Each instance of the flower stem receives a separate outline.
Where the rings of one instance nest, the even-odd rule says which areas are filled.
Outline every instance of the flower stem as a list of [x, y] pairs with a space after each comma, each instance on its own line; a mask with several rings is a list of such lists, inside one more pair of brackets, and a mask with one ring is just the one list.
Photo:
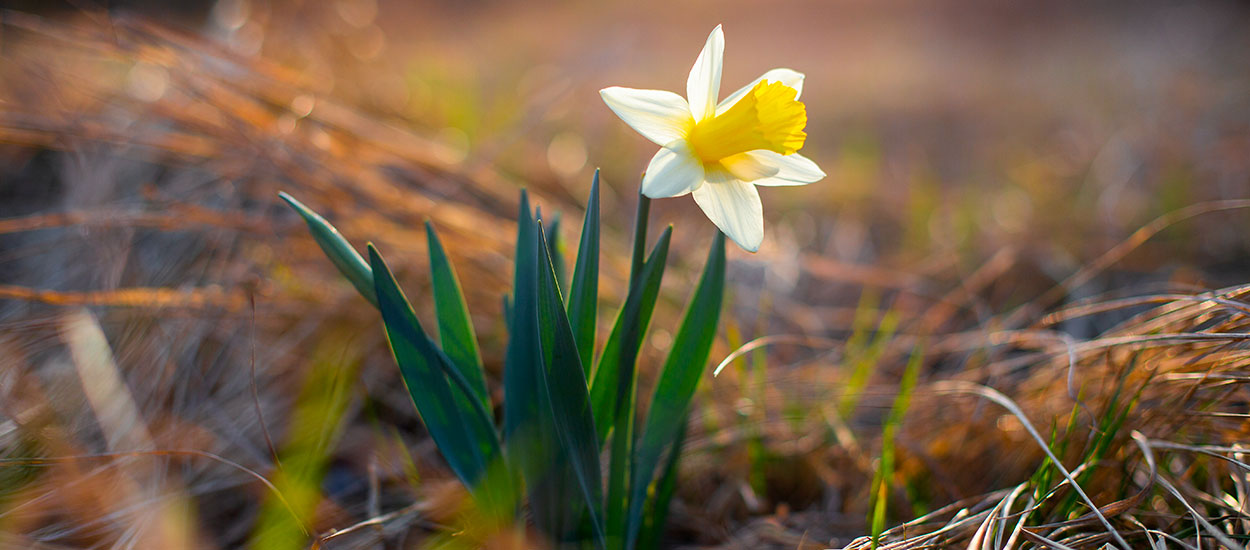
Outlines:
[[629, 283], [631, 288], [638, 278], [642, 270], [645, 258], [647, 231], [649, 216], [649, 210], [651, 199], [640, 193], [635, 220], [635, 227], [632, 258]]

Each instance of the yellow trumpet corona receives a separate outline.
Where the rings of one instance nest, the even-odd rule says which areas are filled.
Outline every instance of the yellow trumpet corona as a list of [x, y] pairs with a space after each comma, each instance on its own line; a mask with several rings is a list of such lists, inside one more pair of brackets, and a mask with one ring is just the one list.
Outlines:
[[705, 163], [712, 163], [737, 154], [757, 150], [768, 150], [784, 155], [794, 154], [803, 146], [805, 139], [806, 112], [804, 104], [796, 100], [797, 91], [779, 82], [760, 81], [740, 100], [724, 112], [697, 123], [689, 134], [689, 141], [694, 153]]

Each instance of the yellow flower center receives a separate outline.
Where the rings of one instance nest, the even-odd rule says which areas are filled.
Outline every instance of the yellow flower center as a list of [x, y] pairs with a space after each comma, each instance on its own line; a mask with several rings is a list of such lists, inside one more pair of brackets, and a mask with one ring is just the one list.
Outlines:
[[778, 81], [770, 82], [765, 80], [760, 82], [726, 111], [696, 123], [689, 136], [689, 141], [694, 152], [704, 163], [712, 163], [733, 155], [750, 151], [765, 149], [785, 155], [795, 153], [803, 146], [806, 136], [804, 129], [807, 118], [804, 104], [796, 100], [797, 90]]

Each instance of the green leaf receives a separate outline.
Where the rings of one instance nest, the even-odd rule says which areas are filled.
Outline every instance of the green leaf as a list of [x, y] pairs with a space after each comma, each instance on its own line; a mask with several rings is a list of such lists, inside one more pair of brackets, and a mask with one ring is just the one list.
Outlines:
[[509, 336], [505, 354], [504, 385], [504, 438], [510, 445], [515, 433], [537, 415], [536, 376], [536, 361], [539, 356], [537, 328], [533, 325], [536, 318], [536, 251], [535, 224], [531, 212], [527, 193], [522, 189], [518, 217], [517, 243], [515, 253], [513, 296], [509, 307], [504, 308], [511, 313], [508, 320]]
[[655, 305], [665, 267], [672, 230], [671, 226], [666, 229], [657, 242], [648, 260], [643, 264], [636, 282], [629, 291], [624, 306], [618, 315], [594, 374], [591, 386], [591, 402], [600, 442], [604, 442], [615, 421], [618, 404], [632, 386], [635, 362]]
[[617, 406], [615, 422], [611, 432], [612, 440], [610, 451], [607, 499], [606, 524], [607, 537], [613, 550], [623, 549], [627, 532], [628, 502], [627, 497], [636, 418], [635, 405], [636, 383], [632, 381], [622, 386], [628, 389], [621, 392], [620, 401]]
[[280, 192], [279, 197], [286, 202], [303, 218], [316, 242], [338, 270], [349, 280], [361, 295], [376, 307], [378, 305], [370, 267], [344, 237], [325, 219], [285, 192]]
[[413, 310], [382, 257], [370, 244], [368, 248], [379, 306], [393, 354], [399, 366], [405, 384], [426, 426], [444, 458], [466, 486], [473, 488], [491, 462], [500, 456], [500, 446], [492, 423], [484, 411], [462, 408], [456, 401], [455, 392], [466, 397], [470, 395], [463, 379], [458, 379], [455, 391], [446, 378], [458, 372], [427, 336]]
[[490, 410], [491, 405], [481, 361], [476, 336], [456, 273], [432, 224], [427, 221], [426, 226], [432, 286], [442, 349], [468, 382], [474, 393], [474, 398], [478, 399], [486, 410]]
[[[588, 388], [571, 327], [565, 312], [549, 250], [542, 231], [537, 231], [540, 242], [536, 248], [543, 253], [538, 263], [538, 323], [544, 366], [540, 371], [545, 400], [553, 420], [553, 425], [564, 455], [560, 462], [567, 462], [590, 512], [590, 519], [600, 546], [604, 546], [602, 498], [598, 445], [593, 417], [590, 410]], [[576, 515], [570, 506], [566, 506], [568, 524], [575, 526]]]
[[654, 496], [649, 503], [645, 522], [642, 527], [636, 548], [647, 549], [659, 549], [660, 538], [663, 534], [670, 503], [676, 489], [678, 467], [681, 456], [681, 451], [687, 432], [687, 418], [684, 418], [678, 423], [681, 427], [674, 441], [668, 458], [663, 468], [661, 476], [656, 486]]
[[[608, 478], [606, 531], [611, 548], [619, 548], [626, 538], [628, 479], [634, 441], [636, 386], [635, 373], [637, 356], [654, 308], [667, 258], [667, 253], [672, 230], [671, 225], [661, 236], [650, 257], [641, 267], [606, 345], [595, 376], [596, 385], [592, 390], [592, 403], [601, 441], [611, 432], [612, 439]], [[640, 248], [645, 237], [640, 231], [634, 245]], [[638, 225], [645, 226], [645, 220], [640, 219]]]
[[566, 278], [566, 267], [562, 250], [564, 246], [559, 229], [562, 215], [556, 211], [544, 233], [547, 251], [555, 276], [557, 287], [562, 297], [567, 289]]
[[508, 457], [525, 483], [532, 517], [536, 526], [542, 531], [555, 538], [563, 538], [574, 526], [568, 522], [570, 480], [563, 474], [569, 466], [557, 440], [542, 378], [545, 370], [538, 314], [538, 288], [539, 228], [531, 212], [527, 193], [522, 191], [519, 211], [513, 294], [504, 372], [504, 435]]
[[585, 374], [589, 376], [595, 344], [598, 297], [600, 225], [599, 188], [599, 170], [595, 171], [582, 230], [580, 243], [571, 286], [568, 297], [568, 316], [573, 329], [580, 358]]
[[[654, 263], [645, 262], [650, 199], [640, 193], [635, 217], [633, 247], [627, 297], [603, 351], [592, 389], [592, 402], [595, 407], [598, 432], [602, 443], [611, 433], [612, 439], [609, 461], [606, 527], [610, 548], [619, 550], [626, 540], [628, 479], [634, 441], [636, 389], [635, 366], [638, 350], [645, 335], [656, 295], [647, 298], [642, 290], [654, 276], [653, 290], [658, 294], [658, 286], [667, 258], [666, 240], [671, 237], [671, 225], [659, 241], [665, 245], [664, 254]], [[655, 253], [662, 247], [657, 243]]]
[[626, 549], [634, 547], [642, 519], [643, 507], [654, 472], [666, 450], [670, 448], [684, 427], [683, 423], [674, 420], [686, 418], [691, 400], [706, 368], [719, 321], [724, 292], [726, 264], [724, 234], [718, 231], [712, 245], [702, 274], [659, 378], [636, 452], [632, 476]]

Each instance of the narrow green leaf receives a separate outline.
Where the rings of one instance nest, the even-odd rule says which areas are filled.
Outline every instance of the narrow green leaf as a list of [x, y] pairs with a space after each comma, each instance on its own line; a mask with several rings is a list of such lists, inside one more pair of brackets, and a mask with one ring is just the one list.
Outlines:
[[712, 245], [702, 274], [659, 378], [636, 452], [631, 484], [626, 548], [633, 548], [641, 525], [643, 506], [654, 472], [666, 450], [670, 448], [684, 425], [673, 420], [685, 418], [698, 383], [706, 369], [719, 320], [724, 291], [726, 264], [724, 234], [718, 231]]
[[515, 250], [514, 284], [509, 317], [509, 337], [505, 354], [504, 385], [504, 441], [510, 441], [514, 433], [536, 414], [536, 385], [537, 332], [533, 322], [536, 317], [535, 292], [536, 239], [534, 235], [535, 229], [527, 192], [522, 189], [518, 217], [517, 242]]
[[545, 369], [540, 340], [538, 309], [538, 286], [539, 228], [531, 212], [527, 193], [522, 191], [518, 225], [513, 294], [504, 372], [504, 435], [509, 459], [526, 485], [530, 510], [535, 524], [540, 530], [557, 539], [564, 537], [573, 527], [568, 524], [567, 513], [570, 480], [562, 474], [569, 467], [560, 449], [541, 378]]
[[325, 219], [285, 192], [280, 192], [279, 197], [286, 202], [303, 218], [315, 240], [332, 263], [353, 285], [361, 295], [376, 307], [378, 305], [370, 267], [344, 237]]
[[680, 462], [681, 452], [687, 432], [687, 418], [683, 418], [679, 423], [681, 427], [674, 441], [655, 490], [654, 496], [649, 502], [645, 522], [642, 527], [636, 548], [641, 549], [658, 549], [661, 537], [665, 527], [670, 503], [676, 490], [678, 466]]
[[620, 395], [632, 387], [633, 373], [636, 359], [653, 311], [665, 267], [672, 229], [670, 225], [661, 236], [648, 259], [640, 270], [638, 281], [630, 289], [623, 308], [619, 313], [601, 356], [591, 384], [591, 403], [600, 442], [604, 442], [615, 421]]
[[555, 276], [557, 287], [562, 297], [564, 297], [568, 288], [567, 284], [565, 260], [562, 251], [564, 244], [560, 234], [561, 213], [557, 211], [553, 215], [550, 222], [546, 227], [544, 234], [547, 251]]
[[599, 188], [599, 170], [595, 171], [582, 230], [580, 243], [571, 286], [568, 297], [568, 316], [573, 329], [580, 358], [585, 374], [589, 376], [595, 344], [598, 297], [600, 225]]
[[432, 286], [436, 311], [438, 319], [439, 335], [442, 348], [453, 364], [463, 375], [474, 392], [474, 397], [478, 399], [487, 411], [491, 405], [481, 361], [476, 336], [456, 273], [432, 224], [427, 221], [426, 226]]
[[[630, 372], [631, 379], [629, 383], [623, 384], [615, 414], [616, 416], [611, 432], [612, 440], [610, 450], [606, 518], [606, 528], [609, 546], [613, 550], [623, 550], [627, 532], [629, 474], [634, 442], [636, 385]], [[624, 376], [627, 369], [621, 369]]]
[[404, 382], [426, 426], [444, 458], [466, 486], [473, 488], [491, 463], [500, 456], [499, 442], [492, 423], [483, 410], [471, 408], [465, 409], [458, 405], [455, 396], [457, 392], [464, 396], [470, 395], [463, 379], [457, 379], [455, 391], [446, 377], [459, 373], [427, 336], [413, 310], [383, 259], [373, 247], [369, 246], [370, 261], [379, 305], [392, 351], [402, 373]]
[[[604, 546], [602, 495], [599, 460], [599, 447], [589, 403], [588, 389], [571, 327], [565, 312], [549, 250], [542, 231], [537, 231], [541, 243], [536, 247], [543, 254], [538, 263], [538, 323], [544, 366], [540, 371], [541, 384], [553, 421], [553, 425], [564, 455], [562, 462], [567, 461], [590, 513], [590, 520], [600, 547]], [[569, 513], [568, 525], [576, 526], [576, 514]]]
[[[630, 466], [634, 441], [636, 386], [635, 372], [637, 356], [654, 308], [667, 258], [667, 253], [672, 230], [671, 225], [661, 236], [649, 259], [642, 265], [606, 345], [595, 375], [595, 385], [592, 389], [592, 401], [598, 433], [602, 442], [611, 432], [612, 438], [607, 491], [606, 529], [610, 548], [620, 548], [626, 537]], [[644, 220], [639, 220], [639, 226], [645, 226]], [[641, 241], [636, 241], [636, 246], [642, 246]]]

